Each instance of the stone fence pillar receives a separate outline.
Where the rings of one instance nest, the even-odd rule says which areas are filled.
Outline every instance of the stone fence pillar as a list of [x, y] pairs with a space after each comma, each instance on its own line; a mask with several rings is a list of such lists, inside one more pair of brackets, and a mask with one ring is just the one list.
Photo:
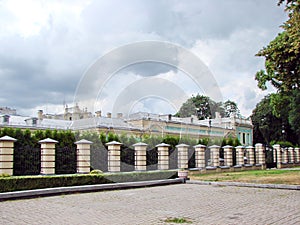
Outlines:
[[255, 165], [254, 151], [255, 151], [253, 146], [247, 146], [246, 149], [248, 153], [249, 159], [248, 164], [253, 165]]
[[107, 147], [108, 145], [108, 172], [120, 172], [121, 168], [121, 160], [120, 156], [121, 152], [121, 147], [122, 143], [116, 141], [106, 143]]
[[138, 171], [145, 171], [147, 170], [146, 165], [146, 155], [147, 147], [148, 145], [144, 143], [140, 142], [133, 145], [135, 152], [135, 170]]
[[83, 139], [74, 143], [77, 145], [77, 173], [89, 173], [90, 171], [90, 147], [93, 142]]
[[264, 169], [265, 163], [265, 149], [263, 145], [264, 144], [258, 143], [255, 146], [255, 147], [257, 162], [255, 163], [260, 164], [263, 166]]
[[158, 150], [158, 170], [168, 170], [169, 168], [169, 149], [170, 145], [165, 143], [163, 143], [156, 145], [156, 146]]
[[220, 148], [221, 147], [217, 145], [213, 145], [209, 147], [211, 151], [211, 156], [212, 166], [215, 167], [219, 167], [220, 163], [219, 152]]
[[55, 174], [55, 146], [58, 142], [58, 141], [48, 138], [45, 139], [38, 142], [41, 144], [41, 170], [40, 174], [44, 175], [48, 175]]
[[294, 163], [294, 148], [293, 147], [289, 147], [288, 149], [289, 155], [289, 161], [290, 163]]
[[298, 163], [300, 162], [300, 148], [296, 147], [295, 150], [295, 162]]
[[184, 144], [180, 144], [175, 147], [178, 149], [178, 169], [187, 169], [188, 167], [188, 149], [189, 145]]
[[274, 150], [275, 148], [277, 159], [276, 157], [277, 164], [277, 168], [281, 168], [282, 159], [282, 155], [281, 146], [278, 144], [274, 144], [276, 145], [273, 145]]
[[205, 168], [205, 154], [206, 146], [204, 145], [199, 144], [195, 146], [194, 145], [195, 151], [195, 164], [196, 168]]
[[13, 138], [8, 136], [4, 136], [0, 138], [0, 174], [4, 174], [13, 175], [13, 166], [14, 148], [14, 142], [17, 140]]
[[288, 163], [289, 161], [289, 153], [288, 148], [284, 148], [283, 151], [283, 163]]
[[230, 167], [234, 166], [233, 165], [233, 156], [232, 151], [233, 153], [233, 147], [229, 145], [225, 145], [227, 146], [223, 146], [224, 152], [224, 165]]
[[243, 166], [244, 164], [244, 146], [237, 146], [236, 149], [236, 164], [239, 166]]

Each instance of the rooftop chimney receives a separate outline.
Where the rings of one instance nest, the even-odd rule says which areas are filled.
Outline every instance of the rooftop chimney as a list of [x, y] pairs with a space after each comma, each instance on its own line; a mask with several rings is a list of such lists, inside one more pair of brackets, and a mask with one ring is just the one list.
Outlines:
[[100, 109], [99, 111], [97, 111], [95, 112], [96, 116], [97, 117], [101, 117], [102, 112], [101, 111]]

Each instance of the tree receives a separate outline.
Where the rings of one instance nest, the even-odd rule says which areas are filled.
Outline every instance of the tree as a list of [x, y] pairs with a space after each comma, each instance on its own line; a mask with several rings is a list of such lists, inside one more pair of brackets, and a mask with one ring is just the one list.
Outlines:
[[230, 100], [226, 100], [228, 101], [224, 102], [223, 107], [225, 111], [225, 113], [224, 111], [225, 117], [229, 117], [233, 114], [240, 114], [240, 112], [236, 103]]
[[[293, 129], [293, 132], [298, 139], [294, 142], [300, 143], [300, 115], [299, 111], [300, 109], [299, 105], [300, 99], [299, 95], [300, 87], [300, 0], [279, 0], [278, 5], [286, 3], [286, 8], [284, 9], [288, 12], [289, 18], [282, 26], [283, 30], [275, 39], [270, 42], [268, 46], [260, 50], [255, 56], [260, 56], [265, 57], [265, 70], [261, 70], [256, 73], [255, 78], [258, 82], [258, 87], [263, 90], [267, 89], [267, 83], [269, 82], [277, 89], [277, 93], [269, 96], [269, 106], [272, 111], [272, 115], [281, 121], [283, 128], [287, 127]], [[271, 127], [268, 128], [272, 131], [275, 132]], [[253, 132], [256, 133], [256, 127]]]
[[[274, 40], [270, 42], [268, 46], [260, 50], [256, 55], [265, 57], [265, 67], [266, 71], [262, 70], [256, 73], [255, 79], [258, 81], [258, 85], [261, 89], [265, 90], [267, 87], [267, 82], [271, 82], [271, 84], [281, 92], [288, 92], [295, 89], [300, 91], [300, 9], [300, 0], [287, 0], [286, 6], [286, 10], [289, 14], [289, 20], [282, 25], [283, 30]], [[284, 1], [280, 0], [279, 5]]]
[[266, 96], [258, 103], [251, 116], [253, 127], [253, 132], [254, 136], [253, 137], [254, 143], [262, 143], [266, 144], [275, 143], [281, 141], [288, 141], [294, 144], [298, 142], [296, 134], [288, 122], [288, 115], [286, 114], [274, 115], [274, 111], [272, 108], [272, 98], [276, 98], [278, 94], [274, 93]]
[[193, 96], [186, 101], [181, 107], [176, 116], [184, 117], [188, 117], [192, 115], [196, 115], [199, 119], [215, 118], [215, 112], [219, 112], [221, 116], [224, 116], [225, 112], [222, 102], [218, 102], [218, 103], [212, 100], [207, 96], [197, 94], [196, 96]]

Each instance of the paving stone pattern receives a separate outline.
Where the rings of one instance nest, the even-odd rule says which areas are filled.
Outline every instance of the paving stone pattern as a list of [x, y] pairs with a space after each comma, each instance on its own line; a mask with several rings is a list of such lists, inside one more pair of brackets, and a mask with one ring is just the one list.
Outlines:
[[255, 188], [218, 186], [189, 184], [173, 185], [136, 189], [77, 194], [18, 200], [0, 202], [0, 224], [95, 224], [170, 224], [163, 221], [169, 217], [189, 218], [193, 224], [300, 224], [300, 192], [293, 190], [265, 189]]

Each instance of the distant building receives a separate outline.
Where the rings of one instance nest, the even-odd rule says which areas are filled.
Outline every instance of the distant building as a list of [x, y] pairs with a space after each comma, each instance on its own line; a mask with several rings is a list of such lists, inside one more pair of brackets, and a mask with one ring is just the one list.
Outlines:
[[39, 120], [48, 119], [67, 120], [71, 121], [76, 120], [82, 119], [91, 118], [93, 117], [92, 113], [87, 111], [87, 108], [81, 109], [79, 107], [77, 103], [74, 107], [69, 107], [66, 105], [63, 113], [59, 114], [45, 114], [44, 115], [43, 110], [39, 110], [38, 113], [38, 118]]
[[81, 131], [114, 132], [120, 134], [134, 135], [138, 137], [144, 134], [165, 136], [166, 135], [175, 135], [181, 137], [187, 137], [197, 139], [207, 137], [215, 138], [230, 137], [237, 137], [243, 145], [253, 145], [253, 127], [250, 119], [243, 118], [233, 115], [227, 118], [222, 118], [218, 116], [214, 119], [200, 120], [195, 116], [184, 118], [175, 117], [171, 115], [161, 115], [143, 112], [131, 114], [126, 118], [119, 112], [115, 117], [109, 112], [106, 116], [102, 116], [101, 111], [95, 112], [96, 116], [86, 110], [88, 109], [81, 110], [77, 104], [73, 107], [66, 107], [64, 113], [56, 115], [44, 114], [42, 110], [38, 110], [38, 117], [28, 117], [13, 115], [0, 114], [0, 127], [7, 127], [26, 128], [34, 130], [41, 129], [51, 129], [66, 130]]
[[1, 107], [0, 105], [0, 114], [5, 115], [17, 115], [16, 109], [12, 109], [8, 107]]

